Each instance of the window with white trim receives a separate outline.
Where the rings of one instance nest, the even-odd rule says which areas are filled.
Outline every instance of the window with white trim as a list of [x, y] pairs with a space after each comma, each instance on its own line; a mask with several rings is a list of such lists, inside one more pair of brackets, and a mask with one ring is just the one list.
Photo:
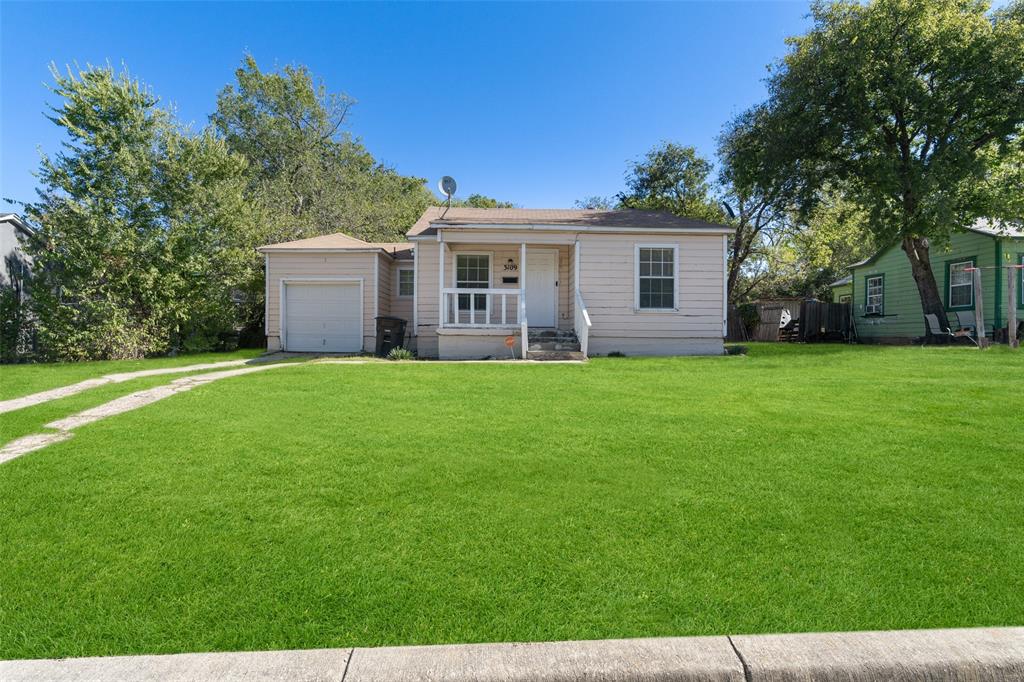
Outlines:
[[962, 308], [971, 307], [974, 303], [974, 293], [973, 272], [968, 269], [975, 265], [972, 260], [949, 264], [948, 279], [949, 283], [948, 298], [948, 307], [953, 308]]
[[415, 285], [414, 269], [398, 269], [398, 293], [399, 297], [411, 297], [414, 295]]
[[882, 315], [884, 310], [884, 276], [874, 276], [866, 278], [865, 314], [869, 315], [873, 314]]
[[676, 307], [675, 295], [677, 274], [676, 267], [676, 251], [674, 247], [656, 247], [638, 246], [637, 251], [637, 307], [641, 310], [670, 310]]
[[[456, 254], [456, 288], [481, 288], [485, 289], [490, 287], [490, 256], [486, 254]], [[461, 312], [470, 310], [470, 294], [458, 294], [458, 308]], [[473, 308], [477, 311], [485, 311], [487, 304], [487, 296], [483, 294], [476, 294]]]
[[1024, 254], [1020, 254], [1019, 264], [1022, 266], [1019, 272], [1019, 278], [1018, 276], [1019, 285], [1017, 299], [1018, 308], [1024, 308]]

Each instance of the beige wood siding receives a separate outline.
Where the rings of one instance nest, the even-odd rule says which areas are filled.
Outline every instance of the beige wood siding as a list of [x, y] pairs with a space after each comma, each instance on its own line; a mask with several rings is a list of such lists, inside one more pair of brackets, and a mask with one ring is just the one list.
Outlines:
[[372, 350], [374, 346], [375, 332], [374, 316], [378, 291], [378, 284], [374, 264], [380, 256], [374, 253], [269, 253], [267, 264], [267, 303], [266, 308], [268, 348], [280, 347], [281, 313], [280, 291], [282, 279], [308, 279], [348, 277], [361, 279], [363, 283], [363, 326], [364, 350]]
[[377, 279], [378, 285], [378, 295], [376, 299], [377, 306], [376, 313], [379, 316], [387, 316], [391, 314], [392, 287], [392, 259], [383, 255], [377, 255], [377, 261], [378, 275]]
[[[590, 333], [591, 343], [596, 349], [604, 347], [603, 339], [684, 339], [722, 341], [723, 332], [723, 240], [721, 235], [590, 235], [580, 235], [581, 253], [580, 287], [593, 323]], [[679, 255], [677, 310], [662, 312], [637, 310], [635, 305], [636, 281], [635, 272], [636, 246], [645, 244], [677, 246]], [[636, 352], [651, 353], [654, 346], [649, 343], [636, 343]], [[679, 343], [666, 344], [666, 352], [679, 353]], [[709, 344], [696, 342], [695, 346], [705, 350]], [[618, 348], [624, 352], [629, 352], [628, 348]]]
[[413, 306], [414, 296], [409, 296], [403, 297], [399, 295], [399, 270], [414, 271], [414, 263], [411, 261], [395, 261], [391, 264], [390, 291], [390, 315], [401, 318], [406, 320], [409, 331], [411, 334], [413, 321]]
[[433, 241], [421, 241], [416, 244], [417, 260], [416, 280], [418, 313], [417, 346], [418, 353], [424, 357], [436, 357], [438, 353], [438, 345], [436, 331], [438, 320], [438, 268], [439, 262], [438, 258], [440, 243]]
[[[523, 268], [521, 262], [521, 244], [477, 244], [457, 243], [449, 245], [445, 269], [445, 276], [449, 286], [456, 286], [455, 268], [457, 255], [461, 253], [485, 253], [491, 256], [491, 287], [498, 289], [519, 289], [523, 283]], [[527, 245], [528, 252], [541, 250], [557, 252], [557, 324], [559, 328], [571, 329], [573, 324], [569, 283], [570, 257], [570, 247], [565, 245]], [[514, 322], [518, 319], [514, 308], [519, 304], [515, 297], [508, 298], [507, 321]], [[491, 312], [491, 322], [496, 324], [501, 322], [500, 315], [500, 303], [495, 299]], [[519, 281], [514, 284], [504, 284], [501, 280], [505, 277], [516, 277]], [[506, 271], [505, 267], [510, 258], [514, 264], [516, 270]]]
[[[591, 347], [596, 354], [615, 350], [639, 354], [721, 353], [723, 338], [724, 259], [722, 235], [669, 235], [656, 233], [623, 235], [554, 232], [523, 235], [528, 241], [527, 249], [557, 248], [559, 265], [558, 319], [560, 328], [572, 329], [574, 321], [574, 240], [578, 238], [580, 245], [580, 287], [593, 323], [590, 333]], [[635, 307], [635, 246], [644, 244], [674, 245], [679, 251], [677, 309], [669, 312], [638, 311]], [[465, 231], [445, 231], [445, 253], [445, 277], [447, 286], [454, 286], [456, 253], [483, 252], [491, 254], [492, 284], [493, 288], [518, 288], [518, 284], [501, 284], [505, 264], [510, 256], [519, 269], [514, 273], [521, 278], [520, 247], [515, 234], [469, 234]], [[419, 259], [416, 279], [419, 309], [419, 351], [425, 357], [436, 356], [438, 347], [436, 328], [438, 320], [438, 257], [442, 244], [435, 241], [422, 241], [417, 244]]]

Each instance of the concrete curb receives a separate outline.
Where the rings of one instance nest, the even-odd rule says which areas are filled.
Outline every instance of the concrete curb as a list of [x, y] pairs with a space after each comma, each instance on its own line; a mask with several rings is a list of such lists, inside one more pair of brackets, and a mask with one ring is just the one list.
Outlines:
[[726, 637], [694, 637], [540, 643], [397, 647], [354, 650], [345, 682], [423, 682], [437, 680], [475, 682], [555, 682], [582, 680], [589, 682], [613, 682], [629, 680], [688, 682], [744, 682], [743, 669]]
[[320, 649], [281, 651], [98, 657], [70, 659], [0, 661], [0, 680], [7, 682], [25, 681], [88, 682], [240, 681], [255, 682], [260, 681], [337, 682], [343, 679], [352, 649]]
[[385, 680], [403, 682], [677, 682], [813, 682], [820, 681], [865, 682], [879, 680], [941, 682], [1007, 682], [1024, 680], [1024, 627], [1000, 628], [701, 637], [507, 644], [482, 644], [171, 655], [12, 661], [0, 661], [0, 680], [16, 682], [115, 680], [168, 681], [204, 680], [376, 682]]

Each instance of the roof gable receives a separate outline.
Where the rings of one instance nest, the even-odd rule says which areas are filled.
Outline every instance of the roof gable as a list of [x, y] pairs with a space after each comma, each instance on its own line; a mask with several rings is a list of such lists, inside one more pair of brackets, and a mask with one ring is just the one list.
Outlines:
[[303, 239], [262, 246], [257, 249], [261, 253], [275, 252], [312, 251], [381, 251], [399, 260], [413, 259], [412, 249], [413, 245], [407, 242], [369, 243], [342, 233], [335, 233]]

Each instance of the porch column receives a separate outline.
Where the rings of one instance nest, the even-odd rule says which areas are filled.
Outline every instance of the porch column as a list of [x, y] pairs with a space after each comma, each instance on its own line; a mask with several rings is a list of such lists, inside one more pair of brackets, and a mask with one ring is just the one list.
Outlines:
[[521, 359], [526, 360], [528, 355], [529, 338], [528, 337], [528, 322], [526, 318], [526, 293], [527, 259], [527, 251], [525, 242], [521, 242], [520, 255], [520, 316], [519, 314], [520, 330]]
[[[574, 294], [580, 294], [580, 243], [577, 239], [574, 243]], [[575, 304], [575, 297], [574, 299], [574, 306]]]
[[438, 323], [438, 329], [443, 328], [446, 316], [446, 301], [444, 292], [445, 284], [445, 269], [446, 245], [443, 241], [441, 235], [439, 235], [439, 295], [438, 310], [439, 314]]

